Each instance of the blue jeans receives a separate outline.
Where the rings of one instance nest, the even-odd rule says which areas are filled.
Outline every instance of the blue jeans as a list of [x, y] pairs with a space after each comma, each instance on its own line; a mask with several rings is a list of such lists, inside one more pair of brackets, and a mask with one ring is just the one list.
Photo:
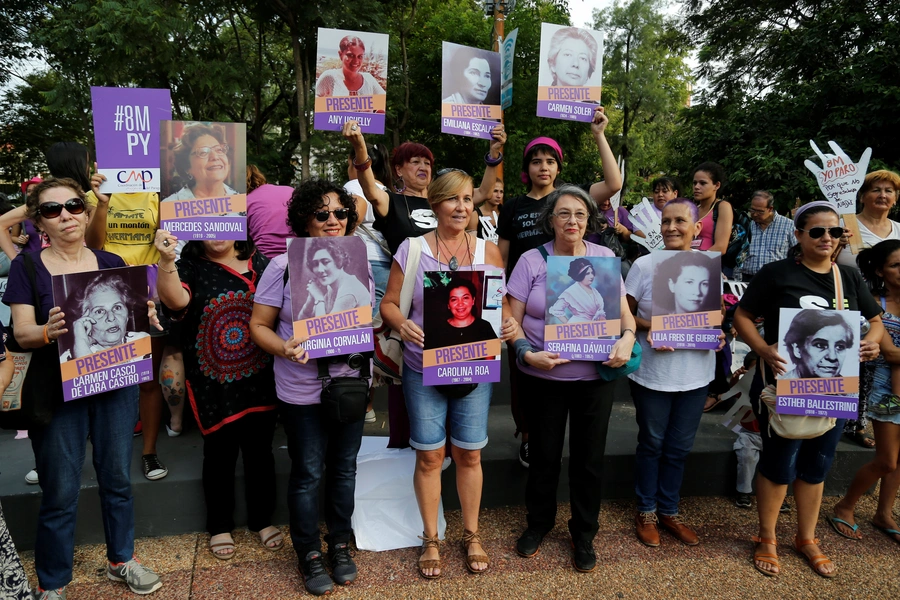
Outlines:
[[664, 392], [653, 390], [629, 380], [639, 429], [636, 459], [635, 485], [638, 512], [657, 512], [669, 516], [678, 514], [680, 491], [687, 457], [692, 449], [695, 437], [703, 412], [708, 386], [681, 392]]
[[370, 261], [371, 269], [375, 284], [375, 302], [373, 306], [373, 314], [377, 314], [380, 308], [380, 304], [386, 290], [388, 280], [391, 268], [392, 261]]
[[35, 566], [40, 586], [45, 589], [56, 589], [66, 586], [72, 579], [77, 508], [88, 435], [91, 441], [93, 464], [97, 477], [108, 560], [114, 563], [126, 562], [132, 558], [134, 551], [134, 512], [130, 473], [134, 428], [138, 419], [138, 385], [67, 402], [60, 408], [45, 428], [29, 430], [40, 478], [42, 495], [35, 546]]
[[352, 533], [351, 518], [354, 508], [357, 456], [360, 448], [364, 422], [344, 424], [330, 420], [322, 414], [321, 405], [295, 405], [280, 401], [279, 406], [287, 437], [289, 455], [292, 461], [288, 489], [288, 505], [290, 516], [290, 532], [295, 551], [301, 561], [312, 551], [321, 551], [319, 524], [320, 481], [325, 478], [324, 511], [328, 533], [325, 539], [329, 546], [350, 541]]

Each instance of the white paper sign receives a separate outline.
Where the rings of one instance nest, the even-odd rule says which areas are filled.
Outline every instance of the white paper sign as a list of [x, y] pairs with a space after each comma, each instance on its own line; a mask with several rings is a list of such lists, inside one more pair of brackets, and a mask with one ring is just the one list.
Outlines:
[[630, 212], [630, 218], [636, 229], [644, 233], [646, 237], [632, 236], [632, 240], [642, 245], [651, 251], [664, 248], [664, 240], [661, 233], [661, 221], [658, 215], [649, 199], [644, 197], [640, 203], [634, 206]]
[[809, 160], [805, 160], [804, 164], [815, 176], [820, 188], [827, 200], [836, 206], [838, 214], [855, 214], [857, 193], [863, 184], [872, 152], [872, 148], [867, 148], [863, 153], [858, 163], [854, 163], [846, 153], [833, 141], [827, 142], [835, 154], [823, 154], [814, 141], [810, 139], [810, 144], [822, 163], [822, 167]]
[[[618, 209], [620, 205], [621, 195], [621, 187], [610, 199], [610, 204], [615, 216], [615, 224], [618, 225]], [[623, 184], [624, 186], [625, 176], [625, 164], [623, 159], [619, 156], [618, 164]]]

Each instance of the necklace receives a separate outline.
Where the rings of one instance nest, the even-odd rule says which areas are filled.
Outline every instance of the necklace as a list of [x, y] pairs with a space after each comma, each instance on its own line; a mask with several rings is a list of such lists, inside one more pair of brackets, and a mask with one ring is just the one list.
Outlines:
[[[451, 254], [448, 246], [441, 240], [436, 228], [435, 230], [435, 236], [438, 243], [438, 261], [440, 264], [440, 245], [443, 243], [445, 249], [451, 256], [448, 265], [451, 271], [455, 271], [459, 269], [460, 265], [459, 261], [455, 255], [459, 252], [464, 242], [468, 252], [468, 232], [464, 233], [464, 236], [458, 245], [455, 252]], [[463, 262], [465, 259], [465, 255], [463, 255]]]

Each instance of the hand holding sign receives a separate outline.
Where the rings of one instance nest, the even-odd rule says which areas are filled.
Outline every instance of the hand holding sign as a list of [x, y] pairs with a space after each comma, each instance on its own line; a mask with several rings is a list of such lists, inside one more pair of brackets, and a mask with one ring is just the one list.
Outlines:
[[846, 153], [833, 141], [827, 142], [835, 154], [823, 154], [813, 140], [809, 140], [811, 146], [822, 162], [822, 168], [809, 160], [804, 161], [805, 166], [815, 175], [820, 188], [827, 199], [837, 207], [837, 211], [840, 215], [855, 213], [855, 203], [858, 190], [862, 186], [872, 152], [872, 148], [867, 148], [863, 153], [858, 163], [854, 163]]
[[649, 199], [646, 197], [630, 211], [631, 219], [637, 230], [643, 232], [646, 237], [632, 236], [632, 240], [642, 245], [651, 251], [664, 248], [664, 240], [661, 233], [661, 220]]
[[97, 162], [94, 162], [94, 173], [91, 177], [90, 184], [93, 192], [97, 199], [99, 204], [108, 204], [110, 199], [109, 195], [101, 193], [101, 186], [107, 181], [107, 177], [98, 170]]

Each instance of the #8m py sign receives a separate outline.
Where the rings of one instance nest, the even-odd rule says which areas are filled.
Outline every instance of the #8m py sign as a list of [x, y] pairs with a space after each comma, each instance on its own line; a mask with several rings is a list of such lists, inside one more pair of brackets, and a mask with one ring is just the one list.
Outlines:
[[171, 119], [171, 101], [169, 89], [117, 88], [91, 87], [98, 171], [107, 177], [100, 190], [105, 193], [126, 192], [156, 192], [160, 191], [159, 146], [159, 121]]

